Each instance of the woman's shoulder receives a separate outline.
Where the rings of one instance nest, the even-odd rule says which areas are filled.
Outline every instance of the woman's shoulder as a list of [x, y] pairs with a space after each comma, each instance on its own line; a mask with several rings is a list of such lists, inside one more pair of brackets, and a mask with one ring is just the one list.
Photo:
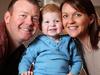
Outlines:
[[70, 39], [68, 40], [73, 40], [75, 39], [70, 36], [71, 35], [66, 34], [65, 35], [61, 35], [62, 38], [67, 40]]
[[73, 38], [67, 34], [63, 34], [62, 36], [61, 34], [61, 37], [66, 38]]
[[100, 38], [98, 44], [99, 50], [100, 48]]
[[62, 36], [62, 40], [67, 42], [68, 43], [75, 43], [75, 39], [68, 35], [60, 35]]

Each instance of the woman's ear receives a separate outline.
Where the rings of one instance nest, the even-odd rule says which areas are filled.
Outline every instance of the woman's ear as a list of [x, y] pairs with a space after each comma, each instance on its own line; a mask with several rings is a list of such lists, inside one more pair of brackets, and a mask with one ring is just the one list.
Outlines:
[[93, 13], [90, 17], [90, 24], [92, 24], [93, 23], [95, 19], [95, 15]]
[[6, 24], [8, 24], [10, 20], [11, 15], [9, 11], [7, 11], [4, 15], [4, 20]]

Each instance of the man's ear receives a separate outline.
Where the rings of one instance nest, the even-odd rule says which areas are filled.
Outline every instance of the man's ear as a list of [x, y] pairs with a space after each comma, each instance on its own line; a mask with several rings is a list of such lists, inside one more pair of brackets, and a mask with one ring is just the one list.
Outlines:
[[4, 19], [6, 24], [8, 24], [10, 20], [11, 15], [9, 11], [7, 11], [4, 15]]

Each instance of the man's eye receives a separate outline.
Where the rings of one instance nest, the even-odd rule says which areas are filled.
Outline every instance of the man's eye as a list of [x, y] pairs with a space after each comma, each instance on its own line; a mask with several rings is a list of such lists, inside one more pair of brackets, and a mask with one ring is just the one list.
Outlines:
[[20, 15], [21, 18], [25, 18], [27, 16], [25, 15]]
[[38, 17], [34, 17], [31, 19], [35, 22], [39, 21], [39, 18]]

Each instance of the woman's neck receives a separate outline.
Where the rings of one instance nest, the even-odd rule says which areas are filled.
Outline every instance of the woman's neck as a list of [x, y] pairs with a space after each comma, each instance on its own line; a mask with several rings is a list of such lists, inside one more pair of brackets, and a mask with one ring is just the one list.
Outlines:
[[87, 51], [88, 52], [92, 52], [92, 49], [90, 41], [90, 36], [87, 34], [84, 35], [80, 37], [78, 37], [78, 38], [82, 44], [82, 45], [85, 51], [86, 49]]

